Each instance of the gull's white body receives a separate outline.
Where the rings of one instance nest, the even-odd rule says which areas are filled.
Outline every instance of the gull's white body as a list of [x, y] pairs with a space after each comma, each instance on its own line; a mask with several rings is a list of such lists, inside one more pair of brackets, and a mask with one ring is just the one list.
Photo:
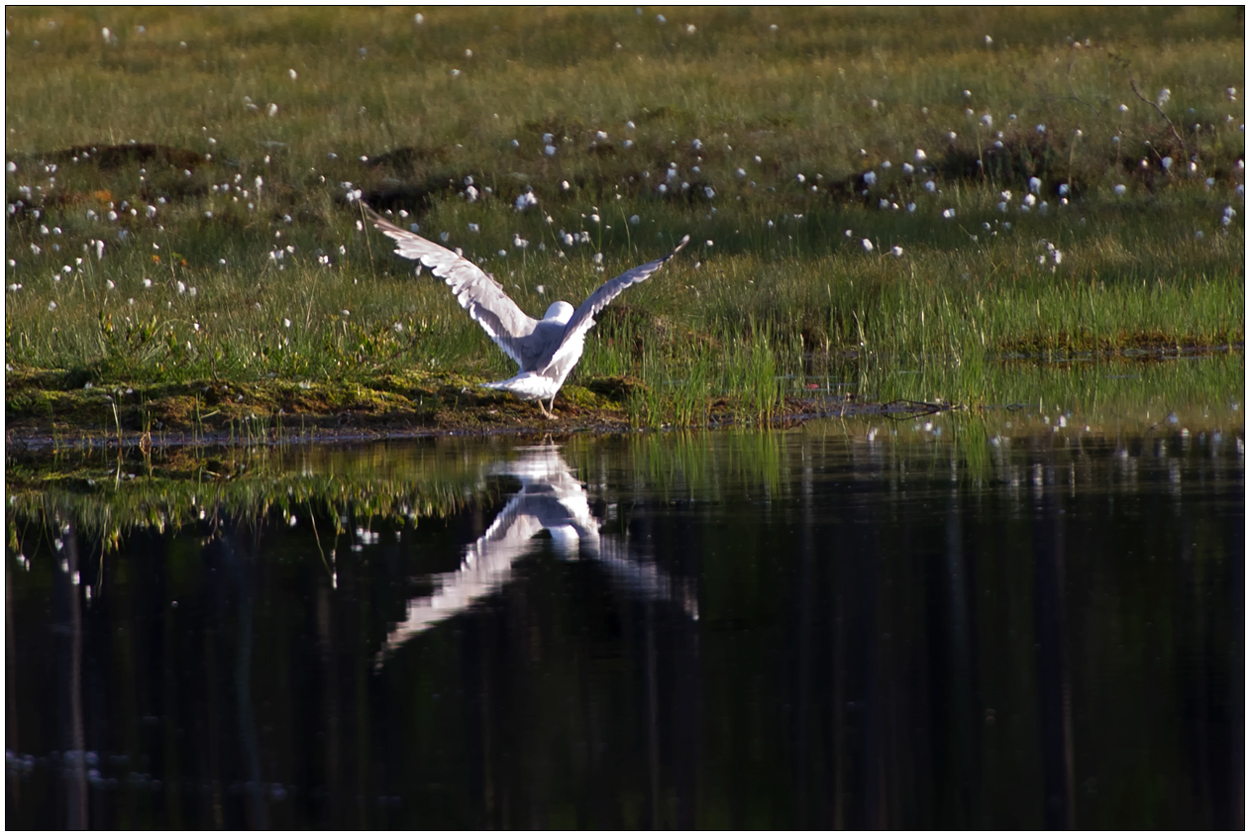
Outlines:
[[[584, 351], [585, 329], [570, 336], [564, 355], [565, 362], [543, 371], [519, 371], [517, 375], [505, 380], [482, 384], [486, 388], [508, 391], [526, 400], [552, 400]], [[537, 325], [533, 334], [535, 340], [544, 344], [553, 344], [563, 338], [565, 330], [575, 311], [568, 302], [558, 301], [550, 306], [543, 319]]]
[[419, 262], [450, 287], [459, 302], [504, 352], [518, 364], [518, 373], [509, 379], [483, 384], [486, 388], [508, 391], [524, 399], [537, 400], [544, 414], [551, 416], [543, 401], [554, 403], [554, 397], [582, 355], [586, 334], [595, 323], [594, 315], [628, 287], [645, 280], [657, 271], [689, 241], [687, 235], [668, 256], [631, 269], [600, 286], [577, 309], [562, 301], [551, 304], [542, 320], [535, 320], [523, 313], [492, 278], [469, 260], [445, 248], [392, 224], [366, 207], [374, 226], [397, 243], [395, 253]]

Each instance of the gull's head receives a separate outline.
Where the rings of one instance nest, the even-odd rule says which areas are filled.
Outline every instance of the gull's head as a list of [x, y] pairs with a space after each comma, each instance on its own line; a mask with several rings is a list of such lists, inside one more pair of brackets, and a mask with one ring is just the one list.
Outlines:
[[558, 301], [549, 306], [544, 316], [544, 321], [556, 321], [563, 324], [568, 322], [571, 318], [574, 312], [572, 305], [564, 301]]

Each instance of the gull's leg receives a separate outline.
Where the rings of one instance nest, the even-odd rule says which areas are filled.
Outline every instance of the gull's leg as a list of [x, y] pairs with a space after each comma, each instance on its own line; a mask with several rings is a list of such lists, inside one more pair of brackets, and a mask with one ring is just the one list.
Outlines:
[[554, 410], [554, 402], [555, 394], [553, 394], [550, 400], [549, 406], [550, 410], [550, 416], [554, 418], [555, 417]]
[[551, 419], [555, 417], [552, 413], [548, 411], [541, 397], [537, 402], [544, 417]]

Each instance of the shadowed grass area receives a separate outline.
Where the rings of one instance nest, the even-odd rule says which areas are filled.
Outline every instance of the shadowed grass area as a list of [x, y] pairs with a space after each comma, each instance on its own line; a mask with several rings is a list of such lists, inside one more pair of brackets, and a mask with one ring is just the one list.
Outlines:
[[[45, 415], [111, 426], [114, 413], [50, 406], [82, 388], [183, 391], [168, 425], [189, 427], [191, 389], [229, 390], [257, 411], [336, 415], [352, 406], [422, 424], [462, 406], [439, 393], [510, 375], [514, 370], [438, 282], [419, 276], [360, 222], [355, 195], [480, 262], [532, 314], [560, 297], [577, 303], [607, 276], [664, 253], [688, 231], [689, 251], [603, 312], [580, 363], [556, 409], [609, 408], [647, 425], [704, 423], [717, 411], [765, 421], [816, 379], [882, 380], [865, 398], [911, 385], [894, 371], [946, 368], [928, 397], [977, 405], [986, 396], [969, 373], [1005, 356], [1242, 344], [1244, 340], [1244, 29], [1241, 9], [676, 9], [437, 9], [421, 15], [394, 9], [12, 9], [7, 24], [6, 404], [11, 418], [37, 425]], [[464, 399], [489, 410], [527, 407], [476, 392]], [[115, 419], [143, 429], [143, 401]], [[538, 205], [518, 212], [515, 199], [530, 190]]]

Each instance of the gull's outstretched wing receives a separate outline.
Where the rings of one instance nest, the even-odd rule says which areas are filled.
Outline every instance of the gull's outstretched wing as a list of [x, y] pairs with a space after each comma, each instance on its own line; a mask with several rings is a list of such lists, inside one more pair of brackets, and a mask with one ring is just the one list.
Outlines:
[[418, 261], [449, 286], [459, 303], [503, 351], [519, 365], [523, 364], [522, 343], [535, 329], [537, 321], [526, 315], [491, 277], [466, 258], [387, 221], [366, 205], [361, 203], [374, 226], [397, 243], [395, 251], [398, 255]]
[[679, 252], [690, 241], [687, 234], [671, 253], [661, 258], [633, 268], [601, 285], [578, 307], [566, 325], [560, 343], [554, 350], [550, 359], [540, 373], [554, 366], [558, 367], [567, 351], [575, 351], [580, 355], [581, 347], [585, 334], [595, 323], [594, 316], [628, 287], [646, 280]]

